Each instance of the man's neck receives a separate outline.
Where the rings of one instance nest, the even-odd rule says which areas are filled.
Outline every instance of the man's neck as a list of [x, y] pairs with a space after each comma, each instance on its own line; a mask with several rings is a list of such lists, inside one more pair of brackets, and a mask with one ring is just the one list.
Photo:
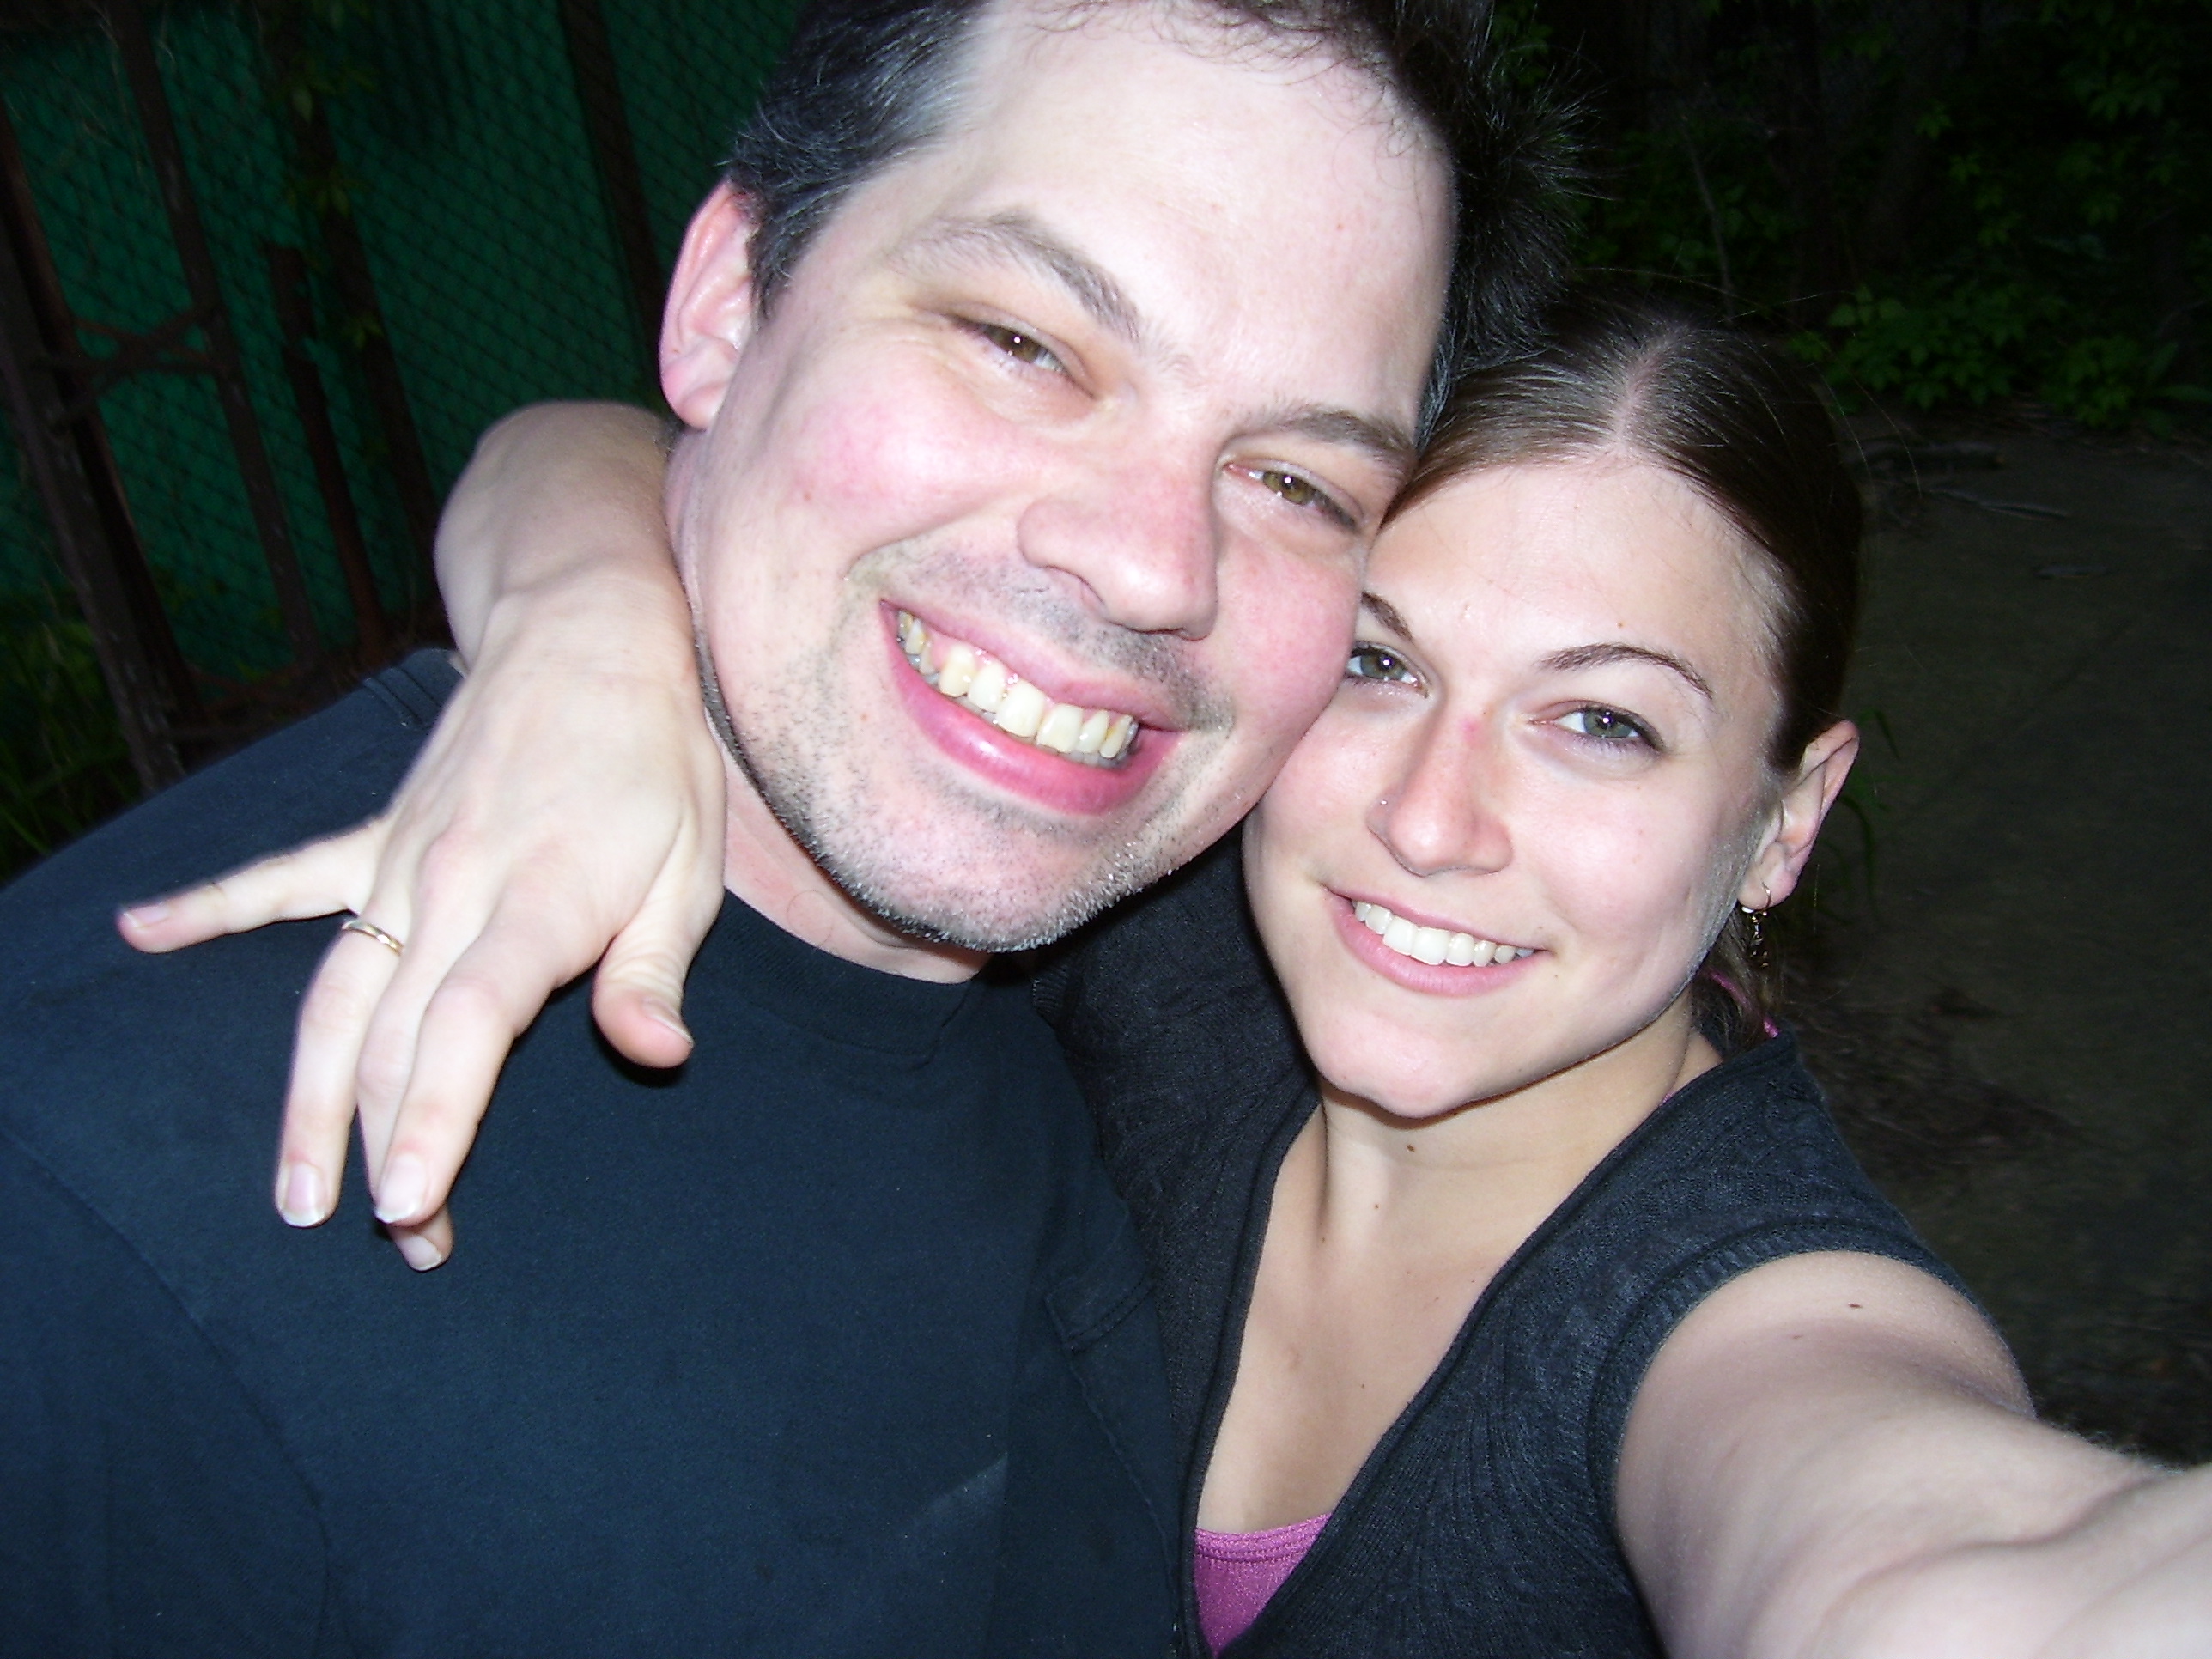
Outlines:
[[733, 763], [726, 762], [727, 795], [724, 882], [729, 892], [786, 932], [823, 951], [874, 970], [923, 981], [955, 984], [973, 977], [988, 957], [982, 952], [919, 939], [892, 927], [859, 905], [828, 876], [768, 809], [747, 775]]

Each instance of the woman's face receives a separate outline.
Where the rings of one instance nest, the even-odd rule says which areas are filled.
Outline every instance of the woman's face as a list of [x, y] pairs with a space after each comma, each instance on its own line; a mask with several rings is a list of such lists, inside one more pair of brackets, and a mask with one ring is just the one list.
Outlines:
[[1408, 1117], [1431, 1115], [1553, 1077], [1637, 1037], [1676, 1002], [1734, 902], [1778, 901], [1790, 890], [1856, 744], [1847, 726], [1814, 743], [1810, 772], [1778, 781], [1765, 759], [1781, 705], [1769, 664], [1766, 579], [1742, 537], [1686, 482], [1650, 463], [1607, 455], [1495, 468], [1452, 483], [1395, 521], [1375, 548], [1357, 644], [1343, 685], [1248, 823], [1247, 878], [1263, 936], [1320, 1073], [1341, 1090]]

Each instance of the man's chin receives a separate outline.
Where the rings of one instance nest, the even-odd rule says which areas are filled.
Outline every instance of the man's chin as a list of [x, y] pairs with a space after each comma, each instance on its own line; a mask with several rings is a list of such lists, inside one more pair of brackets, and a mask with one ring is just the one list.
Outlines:
[[862, 770], [822, 761], [800, 764], [800, 745], [754, 747], [739, 741], [726, 714], [709, 701], [725, 744], [768, 809], [807, 856], [858, 908], [884, 926], [921, 942], [991, 955], [1030, 949], [1051, 942], [1166, 872], [1174, 864], [1174, 837], [1157, 828], [1162, 811], [1142, 817], [1133, 836], [1127, 820], [1042, 826], [1018, 807], [963, 799], [940, 787], [926, 800], [888, 804], [902, 792]]
[[908, 869], [881, 866], [868, 860], [848, 860], [817, 848], [816, 860], [854, 903], [889, 927], [923, 942], [994, 955], [1033, 949], [1054, 941], [1164, 872], [1152, 860], [1141, 867], [1116, 861], [1072, 872], [1062, 880], [1047, 886], [1032, 878], [994, 884], [973, 879], [981, 872], [971, 867], [957, 886]]

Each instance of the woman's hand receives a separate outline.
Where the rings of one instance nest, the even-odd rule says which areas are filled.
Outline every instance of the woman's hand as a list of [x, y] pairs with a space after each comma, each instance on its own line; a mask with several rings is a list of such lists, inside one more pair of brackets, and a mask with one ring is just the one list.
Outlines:
[[653, 425], [634, 410], [556, 409], [526, 411], [489, 434], [441, 526], [441, 568], [457, 632], [475, 663], [388, 812], [349, 833], [289, 852], [119, 918], [124, 937], [139, 948], [161, 951], [278, 921], [352, 909], [379, 931], [339, 933], [303, 1003], [278, 1163], [276, 1206], [293, 1224], [313, 1225], [331, 1213], [356, 1103], [375, 1207], [411, 1266], [435, 1267], [453, 1247], [444, 1203], [510, 1046], [556, 988], [599, 961], [593, 1013], [611, 1043], [635, 1061], [659, 1067], [682, 1062], [691, 1046], [679, 1014], [684, 973], [721, 902], [722, 757], [702, 714], [687, 610], [669, 562], [659, 504], [659, 454]]

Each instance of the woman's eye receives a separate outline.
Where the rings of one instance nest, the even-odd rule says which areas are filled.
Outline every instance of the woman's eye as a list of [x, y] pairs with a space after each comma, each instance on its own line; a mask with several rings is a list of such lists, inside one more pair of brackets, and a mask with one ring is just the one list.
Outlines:
[[1638, 744], [1656, 750], [1658, 746], [1650, 732], [1634, 719], [1619, 711], [1600, 706], [1590, 706], [1574, 710], [1561, 718], [1559, 724], [1573, 733], [1606, 744], [1623, 746]]
[[1355, 645], [1348, 659], [1346, 673], [1347, 678], [1385, 683], [1418, 684], [1418, 676], [1400, 655], [1386, 648], [1371, 645]]
[[969, 325], [975, 333], [1007, 356], [1023, 363], [1058, 372], [1064, 372], [1064, 367], [1050, 349], [1036, 339], [1017, 330], [990, 323], [975, 322]]

